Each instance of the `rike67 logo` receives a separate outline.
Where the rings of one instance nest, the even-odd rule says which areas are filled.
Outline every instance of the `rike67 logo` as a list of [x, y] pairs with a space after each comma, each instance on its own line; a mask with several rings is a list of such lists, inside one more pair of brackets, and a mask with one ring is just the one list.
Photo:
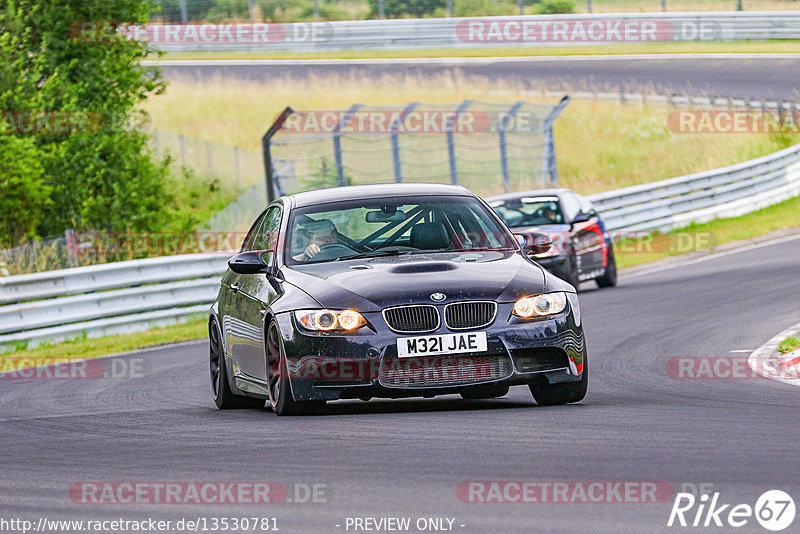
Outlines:
[[765, 529], [776, 532], [786, 529], [793, 523], [796, 513], [795, 503], [790, 495], [780, 490], [769, 490], [757, 498], [754, 507], [747, 503], [733, 504], [721, 502], [719, 491], [710, 495], [705, 493], [697, 497], [691, 493], [678, 493], [675, 498], [667, 526], [716, 527], [739, 528], [752, 523], [753, 518]]

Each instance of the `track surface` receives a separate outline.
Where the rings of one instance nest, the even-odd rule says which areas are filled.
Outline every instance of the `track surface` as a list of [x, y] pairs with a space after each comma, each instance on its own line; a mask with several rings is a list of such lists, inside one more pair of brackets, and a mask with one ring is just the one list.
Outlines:
[[[3, 452], [0, 509], [1, 517], [82, 519], [211, 517], [217, 515], [278, 516], [281, 532], [344, 532], [346, 516], [452, 517], [456, 532], [635, 532], [676, 531], [665, 527], [672, 504], [465, 504], [456, 499], [455, 486], [466, 480], [659, 480], [679, 490], [683, 483], [712, 483], [724, 503], [750, 503], [765, 490], [778, 488], [800, 498], [800, 475], [796, 450], [800, 437], [800, 389], [767, 380], [677, 380], [667, 376], [666, 361], [678, 356], [747, 356], [729, 351], [755, 348], [798, 320], [800, 238], [664, 270], [623, 278], [615, 290], [594, 290], [588, 283], [581, 297], [591, 364], [590, 393], [581, 405], [537, 408], [526, 388], [513, 388], [507, 398], [469, 402], [450, 397], [428, 400], [340, 402], [318, 417], [279, 418], [267, 410], [217, 411], [211, 400], [205, 343], [199, 343], [123, 356], [120, 361], [144, 360], [145, 376], [126, 380], [0, 380], [0, 448]], [[85, 481], [278, 481], [291, 488], [294, 483], [326, 483], [330, 491], [328, 503], [257, 506], [190, 506], [79, 505], [71, 502], [67, 491], [74, 482]], [[743, 531], [763, 531], [752, 518]]]
[[416, 74], [432, 76], [457, 71], [506, 83], [520, 83], [534, 87], [550, 89], [652, 91], [659, 93], [705, 94], [710, 96], [800, 100], [797, 78], [800, 73], [800, 58], [705, 58], [639, 59], [627, 57], [619, 59], [561, 59], [557, 58], [508, 60], [493, 61], [481, 57], [470, 64], [445, 63], [419, 64], [412, 61], [371, 61], [366, 63], [318, 62], [283, 63], [264, 65], [209, 65], [163, 66], [166, 79], [188, 79], [198, 81], [217, 78], [230, 82], [245, 80], [260, 82], [289, 77], [303, 81], [313, 74], [318, 82], [337, 75], [359, 78], [372, 78], [386, 74]]

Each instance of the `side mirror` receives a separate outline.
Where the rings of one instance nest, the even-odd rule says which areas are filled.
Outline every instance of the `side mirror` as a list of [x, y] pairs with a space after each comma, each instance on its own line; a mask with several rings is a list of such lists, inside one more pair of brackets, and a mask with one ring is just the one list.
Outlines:
[[594, 215], [593, 214], [589, 212], [585, 213], [581, 212], [576, 215], [572, 221], [572, 224], [580, 223], [590, 221]]
[[272, 251], [257, 250], [259, 251], [249, 251], [240, 253], [235, 255], [229, 259], [228, 264], [229, 268], [234, 272], [238, 274], [253, 274], [264, 273], [271, 276], [275, 276], [275, 270], [274, 265], [270, 260]]
[[554, 240], [549, 234], [535, 232], [520, 234], [514, 234], [523, 250], [527, 254], [541, 254], [546, 252], [552, 247]]

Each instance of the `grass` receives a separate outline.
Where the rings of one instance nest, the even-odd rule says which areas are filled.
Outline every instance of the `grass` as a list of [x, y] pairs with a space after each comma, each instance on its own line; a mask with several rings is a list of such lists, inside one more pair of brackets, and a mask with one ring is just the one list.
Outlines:
[[0, 370], [7, 371], [26, 365], [24, 361], [32, 361], [40, 362], [44, 365], [50, 365], [61, 362], [104, 356], [110, 354], [127, 352], [156, 345], [202, 338], [207, 337], [207, 319], [203, 317], [189, 320], [185, 323], [162, 328], [157, 328], [138, 333], [94, 338], [82, 338], [71, 340], [55, 345], [44, 345], [29, 349], [24, 344], [20, 344], [15, 351], [0, 354]]
[[[234, 85], [216, 78], [203, 83], [175, 80], [164, 94], [150, 99], [146, 105], [154, 127], [161, 130], [255, 150], [259, 148], [260, 137], [287, 104], [296, 110], [321, 110], [346, 109], [357, 102], [381, 106], [397, 106], [413, 101], [432, 103], [456, 103], [470, 99], [512, 103], [526, 98], [521, 94], [524, 88], [505, 82], [470, 76], [454, 71], [433, 76], [415, 75], [385, 75], [367, 80], [354, 76], [341, 75], [337, 77], [270, 80], [262, 83], [238, 82]], [[617, 102], [574, 100], [554, 123], [560, 184], [586, 194], [717, 168], [768, 154], [800, 141], [800, 136], [780, 136], [760, 134], [672, 134], [665, 125], [670, 110], [660, 106], [621, 105]], [[486, 184], [465, 183], [481, 194], [501, 193], [500, 182]], [[388, 151], [378, 153], [364, 151], [374, 164], [391, 167], [391, 155]], [[350, 172], [369, 172], [368, 159], [361, 159], [350, 165]], [[439, 143], [444, 136], [425, 135], [425, 143]], [[462, 151], [476, 140], [462, 136]], [[469, 156], [483, 155], [485, 149], [475, 148]], [[442, 147], [441, 158], [446, 160], [446, 150]], [[276, 148], [272, 156], [281, 157]]]
[[657, 234], [637, 240], [625, 240], [616, 244], [615, 253], [618, 267], [622, 269], [656, 261], [668, 257], [698, 251], [711, 250], [718, 245], [757, 237], [774, 231], [800, 227], [800, 197], [796, 197], [739, 217], [715, 220], [702, 224], [695, 224], [664, 234]]
[[792, 351], [799, 347], [800, 347], [800, 338], [796, 337], [786, 337], [778, 346], [778, 351], [782, 353], [787, 353]]
[[490, 57], [559, 56], [583, 55], [634, 54], [689, 54], [714, 53], [798, 53], [797, 41], [738, 41], [736, 42], [674, 42], [631, 44], [556, 46], [533, 46], [483, 47], [448, 49], [378, 50], [344, 50], [332, 52], [295, 52], [283, 50], [182, 52], [168, 53], [162, 56], [153, 56], [148, 59], [154, 60], [247, 60], [270, 59], [283, 60], [302, 59], [371, 59], [447, 57], [452, 58]]

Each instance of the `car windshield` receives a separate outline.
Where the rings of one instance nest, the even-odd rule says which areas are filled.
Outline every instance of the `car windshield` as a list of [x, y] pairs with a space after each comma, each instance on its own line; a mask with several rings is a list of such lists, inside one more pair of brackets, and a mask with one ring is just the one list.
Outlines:
[[290, 220], [287, 238], [286, 263], [290, 265], [369, 257], [412, 254], [432, 252], [489, 251], [516, 250], [516, 242], [508, 230], [498, 223], [481, 202], [470, 196], [422, 196], [346, 201], [294, 209]]
[[558, 196], [537, 196], [535, 197], [524, 197], [508, 200], [492, 202], [491, 206], [509, 227], [518, 227], [537, 226], [564, 223], [564, 218], [559, 205]]

